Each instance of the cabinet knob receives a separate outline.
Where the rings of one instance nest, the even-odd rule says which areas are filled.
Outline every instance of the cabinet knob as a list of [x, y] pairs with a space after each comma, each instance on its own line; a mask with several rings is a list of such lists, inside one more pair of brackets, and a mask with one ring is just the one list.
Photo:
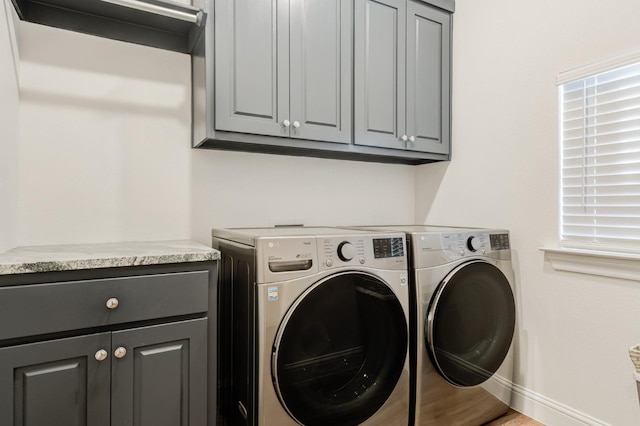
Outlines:
[[406, 142], [408, 140], [408, 136], [406, 135], [402, 135], [400, 138], [401, 141]]
[[293, 122], [293, 127], [295, 128], [299, 128], [300, 126], [300, 122], [296, 121]]
[[415, 142], [416, 138], [416, 137], [412, 135], [412, 136], [409, 137], [409, 141], [411, 142]]
[[282, 125], [284, 127], [289, 127], [291, 123], [290, 122], [288, 119], [284, 119], [286, 120], [283, 120]]
[[124, 358], [127, 352], [127, 350], [123, 347], [117, 347], [114, 352], [114, 356], [119, 359], [120, 359]]
[[107, 308], [112, 310], [117, 308], [119, 304], [119, 302], [117, 298], [109, 298], [106, 302], [106, 306]]
[[95, 354], [95, 359], [98, 361], [104, 361], [108, 356], [108, 352], [104, 349], [99, 349]]

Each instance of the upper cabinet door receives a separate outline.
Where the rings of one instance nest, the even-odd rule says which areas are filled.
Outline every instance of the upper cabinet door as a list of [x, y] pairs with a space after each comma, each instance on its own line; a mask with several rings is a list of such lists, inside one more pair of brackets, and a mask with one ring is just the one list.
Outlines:
[[406, 117], [408, 140], [407, 149], [411, 150], [445, 154], [449, 152], [450, 136], [450, 35], [451, 15], [434, 8], [412, 1], [407, 2], [407, 104]]
[[288, 118], [289, 104], [289, 25], [289, 0], [215, 0], [215, 97], [216, 110], [215, 128], [220, 130], [278, 136], [289, 136], [289, 127], [282, 124]]
[[344, 143], [351, 143], [351, 109], [352, 39], [351, 35], [352, 21], [352, 0], [298, 0], [291, 2], [290, 9], [290, 110], [291, 136], [297, 138]]
[[401, 139], [405, 133], [405, 54], [406, 0], [355, 0], [355, 18], [354, 87], [354, 122], [355, 144], [397, 149], [405, 149], [405, 142]]

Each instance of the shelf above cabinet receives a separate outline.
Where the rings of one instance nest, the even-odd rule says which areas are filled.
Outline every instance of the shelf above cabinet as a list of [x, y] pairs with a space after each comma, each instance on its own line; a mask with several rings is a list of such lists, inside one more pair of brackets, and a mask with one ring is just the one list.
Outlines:
[[167, 0], [12, 0], [18, 15], [22, 20], [92, 35], [190, 54], [205, 25], [206, 15], [202, 9]]

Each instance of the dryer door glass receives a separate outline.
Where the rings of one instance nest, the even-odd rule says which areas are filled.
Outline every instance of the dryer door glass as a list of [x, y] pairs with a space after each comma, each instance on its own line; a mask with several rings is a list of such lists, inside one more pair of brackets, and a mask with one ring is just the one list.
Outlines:
[[512, 290], [507, 278], [497, 267], [482, 261], [474, 261], [457, 266], [440, 284], [431, 302], [425, 322], [425, 339], [432, 361], [443, 377], [454, 385], [465, 387], [479, 385], [493, 375], [500, 367], [510, 349], [515, 327], [515, 304]]
[[304, 425], [357, 425], [375, 414], [392, 393], [405, 367], [407, 352], [407, 323], [404, 310], [394, 292], [381, 280], [368, 274], [351, 272], [332, 276], [318, 283], [301, 296], [285, 317], [277, 333], [272, 369], [275, 386], [281, 401], [291, 416]]

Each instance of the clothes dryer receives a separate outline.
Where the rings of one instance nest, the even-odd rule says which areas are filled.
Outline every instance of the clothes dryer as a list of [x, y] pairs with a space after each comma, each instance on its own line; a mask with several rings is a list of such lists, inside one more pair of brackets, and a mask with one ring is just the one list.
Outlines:
[[400, 231], [406, 234], [410, 258], [410, 270], [414, 307], [411, 325], [412, 345], [412, 409], [415, 425], [459, 425], [476, 426], [492, 420], [508, 411], [512, 393], [513, 359], [513, 339], [516, 315], [513, 291], [514, 280], [508, 231], [492, 229], [452, 228], [425, 226], [386, 226], [366, 228], [381, 231]]
[[220, 405], [222, 418], [226, 424], [239, 425], [407, 425], [409, 420], [409, 380], [408, 333], [409, 304], [407, 255], [404, 234], [328, 228], [284, 228], [218, 229], [212, 231], [213, 246], [221, 251], [220, 276]]

